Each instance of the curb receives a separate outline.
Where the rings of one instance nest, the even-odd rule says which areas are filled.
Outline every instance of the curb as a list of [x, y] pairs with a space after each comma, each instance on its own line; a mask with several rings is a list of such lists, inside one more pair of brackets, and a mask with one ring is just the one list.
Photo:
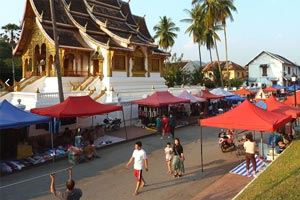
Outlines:
[[[257, 176], [257, 177], [251, 180], [239, 193], [232, 198], [232, 200], [236, 200], [248, 187], [260, 176]], [[286, 149], [290, 148], [290, 145], [291, 147], [293, 143], [289, 145], [285, 150], [285, 151], [284, 151], [278, 155], [278, 157], [267, 166], [260, 174], [264, 173], [270, 166], [272, 166], [273, 163], [277, 160], [278, 160], [279, 157], [284, 154], [286, 150]]]

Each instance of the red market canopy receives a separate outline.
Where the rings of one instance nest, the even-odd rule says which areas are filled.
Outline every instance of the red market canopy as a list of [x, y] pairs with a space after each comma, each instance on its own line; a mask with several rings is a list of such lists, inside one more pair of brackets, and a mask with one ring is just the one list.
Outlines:
[[211, 93], [206, 89], [201, 91], [200, 92], [200, 93], [195, 95], [196, 97], [203, 98], [208, 100], [215, 99], [219, 99], [224, 98], [224, 96], [216, 95], [215, 95]]
[[254, 105], [247, 100], [246, 100], [235, 108], [223, 114], [213, 117], [201, 120], [200, 121], [200, 125], [205, 126], [233, 129], [251, 130], [260, 131], [274, 131], [286, 124], [288, 122], [292, 120], [291, 116], [285, 115], [264, 110]]
[[293, 107], [287, 105], [283, 103], [276, 100], [274, 96], [270, 96], [269, 98], [265, 100], [265, 102], [267, 105], [267, 110], [270, 111], [271, 111], [284, 114], [286, 115], [290, 115], [294, 118], [296, 118], [300, 116], [300, 109]]
[[60, 118], [67, 118], [76, 117], [91, 116], [104, 114], [116, 111], [120, 111], [122, 110], [122, 106], [107, 105], [99, 103], [95, 101], [89, 96], [81, 96], [77, 97], [69, 97], [64, 101], [61, 103], [52, 106], [40, 108], [37, 108], [31, 109], [31, 112], [37, 114], [51, 117]]
[[144, 99], [142, 99], [131, 102], [135, 104], [148, 106], [153, 107], [159, 107], [168, 105], [172, 104], [189, 103], [190, 103], [190, 100], [177, 97], [171, 94], [170, 92], [166, 91], [158, 91], [156, 92]]
[[[288, 96], [287, 98], [283, 103], [290, 106], [295, 106], [295, 97], [293, 94], [292, 96]], [[300, 91], [297, 91], [296, 93], [296, 97], [297, 105], [300, 104]]]
[[277, 92], [277, 89], [272, 87], [273, 86], [269, 86], [265, 88], [262, 90], [265, 92]]
[[252, 94], [252, 92], [251, 91], [244, 88], [242, 88], [234, 92], [236, 95], [244, 96]]

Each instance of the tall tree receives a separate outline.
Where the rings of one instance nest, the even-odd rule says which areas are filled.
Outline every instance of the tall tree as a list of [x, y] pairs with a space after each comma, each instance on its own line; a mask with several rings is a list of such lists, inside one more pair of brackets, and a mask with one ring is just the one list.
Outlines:
[[168, 18], [165, 16], [162, 17], [160, 17], [160, 20], [158, 24], [154, 26], [153, 30], [155, 31], [154, 39], [158, 39], [158, 45], [166, 51], [167, 51], [174, 45], [175, 41], [175, 39], [177, 36], [176, 32], [177, 32], [180, 30], [178, 26], [177, 28], [174, 22], [172, 22], [171, 18]]
[[[220, 14], [219, 14], [221, 7], [219, 2], [223, 0], [193, 0], [192, 2], [193, 4], [197, 3], [201, 3], [201, 6], [203, 11], [204, 19], [204, 23], [207, 30], [207, 33], [214, 32], [217, 30], [221, 29], [220, 28], [216, 28], [220, 19]], [[217, 37], [213, 37], [214, 41], [214, 46], [216, 50], [216, 54], [218, 61], [218, 66], [219, 70], [221, 70], [218, 50], [217, 45]], [[223, 71], [220, 71], [221, 76], [220, 77], [221, 86], [224, 87], [222, 72]]]
[[[58, 84], [59, 98], [60, 102], [62, 102], [64, 101], [64, 97], [62, 83], [61, 69], [60, 65], [59, 56], [59, 48], [58, 37], [57, 33], [56, 20], [55, 11], [54, 2], [56, 0], [50, 0], [50, 9], [52, 21], [53, 34], [55, 45], [55, 65], [57, 77]], [[59, 3], [60, 2], [55, 2], [55, 3]]]
[[185, 33], [188, 33], [193, 38], [193, 42], [198, 44], [198, 48], [200, 64], [200, 69], [202, 65], [201, 46], [204, 42], [204, 31], [205, 29], [204, 24], [204, 20], [203, 16], [202, 7], [201, 8], [200, 4], [197, 4], [190, 10], [186, 9], [184, 10], [189, 16], [189, 18], [183, 19], [180, 21], [188, 23], [191, 25], [186, 29]]
[[234, 5], [233, 0], [224, 0], [220, 1], [219, 17], [218, 17], [219, 19], [222, 24], [224, 33], [225, 45], [226, 61], [226, 65], [228, 81], [228, 85], [230, 86], [230, 82], [231, 83], [229, 79], [230, 77], [229, 71], [228, 50], [227, 38], [226, 25], [226, 20], [229, 18], [232, 22], [233, 20], [232, 11], [237, 11], [236, 7]]
[[12, 80], [13, 86], [15, 83], [15, 65], [14, 61], [13, 50], [16, 45], [19, 38], [20, 31], [20, 27], [19, 26], [15, 24], [10, 23], [6, 25], [1, 27], [4, 31], [6, 35], [6, 36], [3, 37], [6, 38], [6, 43], [7, 41], [10, 45], [11, 49], [11, 56], [12, 74]]
[[20, 30], [21, 30], [19, 26], [15, 24], [10, 23], [6, 25], [1, 27], [2, 29], [3, 31], [4, 29], [5, 34], [3, 34], [3, 38], [5, 38], [7, 43], [8, 41], [11, 45], [13, 49], [17, 43], [17, 42], [19, 38]]

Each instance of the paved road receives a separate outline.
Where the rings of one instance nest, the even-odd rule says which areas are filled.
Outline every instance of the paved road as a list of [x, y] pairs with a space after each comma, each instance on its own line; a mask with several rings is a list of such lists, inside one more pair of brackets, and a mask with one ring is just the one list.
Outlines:
[[[148, 186], [141, 190], [141, 194], [134, 198], [132, 195], [135, 185], [135, 180], [133, 176], [132, 169], [125, 169], [125, 164], [131, 155], [135, 141], [115, 145], [98, 151], [102, 158], [96, 160], [78, 165], [73, 168], [76, 185], [83, 190], [83, 199], [125, 200], [128, 199], [158, 199], [162, 200], [169, 199], [175, 200], [184, 199], [191, 199], [239, 163], [239, 159], [235, 153], [221, 153], [217, 143], [217, 133], [216, 129], [208, 128], [203, 128], [203, 133], [204, 143], [203, 147], [204, 151], [204, 172], [201, 172], [200, 163], [200, 147], [199, 136], [200, 130], [199, 126], [190, 126], [176, 130], [176, 134], [182, 141], [183, 146], [186, 159], [185, 163], [186, 171], [185, 176], [178, 178], [174, 178], [167, 174], [167, 170], [165, 165], [163, 149], [167, 140], [160, 140], [160, 136], [154, 135], [142, 139], [143, 147], [148, 154], [149, 162], [149, 172], [145, 172], [144, 176]], [[1, 189], [1, 199], [54, 199], [49, 193], [49, 178], [48, 176], [14, 186]], [[1, 178], [1, 186], [7, 185], [12, 183], [37, 176], [68, 167], [69, 165], [65, 159], [52, 164], [45, 165]], [[63, 188], [66, 177], [66, 173], [59, 173], [57, 176], [57, 184], [58, 188]]]

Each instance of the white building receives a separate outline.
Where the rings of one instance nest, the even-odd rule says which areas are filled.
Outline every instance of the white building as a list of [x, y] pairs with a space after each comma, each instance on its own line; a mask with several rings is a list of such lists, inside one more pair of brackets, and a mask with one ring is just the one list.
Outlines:
[[259, 54], [247, 64], [249, 76], [248, 81], [249, 79], [249, 84], [257, 83], [258, 86], [267, 85], [267, 86], [275, 84], [286, 86], [291, 82], [291, 77], [295, 74], [298, 78], [300, 75], [300, 66], [298, 66], [294, 63], [287, 59], [279, 55], [265, 51], [263, 51]]

